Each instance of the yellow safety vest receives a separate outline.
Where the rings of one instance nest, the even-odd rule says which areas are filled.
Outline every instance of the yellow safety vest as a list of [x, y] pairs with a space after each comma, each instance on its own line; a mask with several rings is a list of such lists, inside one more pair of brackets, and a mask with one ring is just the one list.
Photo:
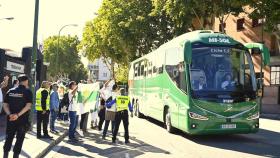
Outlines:
[[[44, 88], [41, 88], [37, 90], [36, 95], [36, 110], [39, 111], [43, 111], [41, 104], [41, 100], [42, 96], [41, 92], [44, 90], [47, 90], [48, 92], [49, 93], [49, 91], [48, 90]], [[46, 110], [49, 110], [50, 106], [50, 95], [48, 95], [47, 99], [46, 100]]]
[[130, 101], [130, 98], [127, 96], [117, 96], [116, 99], [117, 111], [119, 111], [128, 110], [128, 106]]

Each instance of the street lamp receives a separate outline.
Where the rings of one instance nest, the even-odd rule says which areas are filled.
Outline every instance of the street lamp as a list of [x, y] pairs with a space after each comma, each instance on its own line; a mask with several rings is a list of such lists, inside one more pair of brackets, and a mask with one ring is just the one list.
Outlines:
[[0, 20], [14, 20], [14, 17], [7, 17], [5, 18], [0, 18]]
[[59, 71], [58, 61], [60, 60], [58, 60], [59, 56], [58, 53], [59, 55], [59, 46], [60, 34], [62, 30], [66, 27], [71, 26], [76, 27], [79, 25], [75, 24], [69, 24], [62, 26], [60, 30], [59, 29], [58, 40], [57, 45], [56, 60], [56, 70]]

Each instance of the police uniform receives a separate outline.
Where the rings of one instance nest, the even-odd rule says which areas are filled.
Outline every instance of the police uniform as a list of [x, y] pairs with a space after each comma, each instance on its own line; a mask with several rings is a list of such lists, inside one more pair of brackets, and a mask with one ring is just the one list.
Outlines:
[[[41, 126], [43, 122], [43, 129], [44, 137], [47, 138], [51, 138], [48, 134], [48, 129], [47, 129], [49, 121], [49, 116], [50, 110], [49, 112], [50, 106], [50, 97], [49, 92], [48, 90], [44, 88], [41, 88], [37, 90], [36, 95], [36, 108], [35, 106], [37, 113], [37, 138], [41, 138], [42, 137], [41, 132]], [[45, 111], [44, 115], [43, 112], [43, 111]]]
[[113, 104], [116, 104], [117, 112], [115, 118], [115, 127], [113, 132], [113, 136], [112, 140], [114, 144], [115, 143], [116, 137], [118, 133], [120, 123], [123, 121], [123, 123], [125, 131], [125, 143], [129, 143], [129, 134], [128, 127], [129, 123], [128, 118], [128, 109], [129, 109], [131, 113], [133, 110], [133, 108], [130, 102], [130, 98], [127, 96], [117, 96], [116, 99], [115, 99], [109, 103], [108, 104], [109, 106]]
[[[17, 139], [15, 145], [13, 149], [15, 155], [19, 155], [21, 151], [26, 132], [30, 126], [29, 119], [29, 111], [25, 113], [18, 117], [18, 119], [14, 121], [10, 121], [8, 115], [7, 119], [6, 136], [6, 140], [4, 146], [4, 152], [7, 153], [10, 151], [15, 134]], [[10, 89], [6, 95], [4, 102], [4, 103], [8, 103], [11, 114], [17, 114], [25, 107], [27, 103], [32, 103], [32, 92], [24, 86], [20, 85], [16, 88], [14, 88]]]

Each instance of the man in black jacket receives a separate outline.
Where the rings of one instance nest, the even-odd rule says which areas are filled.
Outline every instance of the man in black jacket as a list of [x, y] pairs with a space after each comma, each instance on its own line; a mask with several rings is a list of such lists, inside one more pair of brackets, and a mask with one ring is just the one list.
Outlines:
[[28, 88], [27, 90], [28, 84], [28, 77], [24, 75], [20, 75], [18, 78], [19, 82], [19, 86], [15, 88], [10, 89], [6, 95], [4, 102], [4, 111], [5, 111], [7, 115], [7, 119], [6, 138], [4, 146], [4, 158], [7, 158], [12, 145], [13, 140], [15, 135], [17, 140], [13, 149], [14, 153], [14, 158], [18, 158], [21, 151], [26, 132], [30, 126], [29, 119], [28, 121], [29, 116], [29, 112], [31, 108], [32, 104], [32, 93]]

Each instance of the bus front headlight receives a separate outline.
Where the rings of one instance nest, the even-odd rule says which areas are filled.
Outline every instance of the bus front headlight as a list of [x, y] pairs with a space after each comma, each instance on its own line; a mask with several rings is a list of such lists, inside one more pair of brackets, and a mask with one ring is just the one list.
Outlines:
[[193, 112], [189, 112], [189, 114], [190, 118], [200, 120], [208, 120], [208, 118], [206, 117]]
[[247, 120], [252, 120], [259, 119], [259, 112], [256, 113], [248, 117]]

